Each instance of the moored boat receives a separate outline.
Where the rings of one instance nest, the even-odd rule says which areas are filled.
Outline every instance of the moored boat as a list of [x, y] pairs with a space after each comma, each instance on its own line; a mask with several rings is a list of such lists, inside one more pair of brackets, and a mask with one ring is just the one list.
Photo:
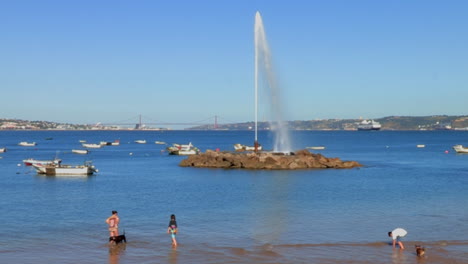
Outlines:
[[60, 164], [62, 160], [57, 158], [53, 160], [38, 160], [31, 158], [23, 160], [24, 165], [26, 166], [41, 165], [45, 165], [56, 164], [56, 165]]
[[36, 170], [38, 174], [43, 174], [52, 176], [56, 176], [79, 175], [91, 175], [94, 173], [98, 171], [90, 162], [88, 162], [83, 165], [64, 165], [60, 164], [42, 165], [33, 165], [33, 166]]
[[166, 144], [166, 142], [160, 141], [155, 141], [155, 144], [159, 144], [164, 145]]
[[325, 146], [309, 146], [311, 147], [306, 147], [307, 149], [318, 150], [324, 150], [325, 148]]
[[[255, 151], [255, 147], [253, 146], [241, 145], [243, 144], [238, 143], [236, 144], [234, 144], [234, 149], [237, 151]], [[263, 146], [259, 145], [258, 144], [257, 151], [261, 151]]]
[[85, 149], [72, 149], [72, 153], [79, 154], [88, 154], [89, 152], [89, 150]]
[[0, 153], [6, 152], [7, 150], [7, 148], [0, 148]]
[[102, 146], [101, 144], [87, 143], [83, 143], [82, 146], [86, 148], [101, 148]]
[[35, 146], [37, 145], [36, 142], [26, 142], [24, 141], [17, 144], [20, 146]]
[[101, 141], [100, 144], [100, 145], [105, 146], [116, 146], [120, 145], [120, 141], [119, 140], [115, 140], [114, 142]]
[[146, 140], [135, 140], [135, 143], [142, 144], [146, 144]]
[[457, 145], [453, 146], [453, 149], [458, 153], [468, 153], [468, 148], [463, 146], [464, 145]]
[[194, 146], [193, 146], [191, 142], [188, 144], [174, 144], [172, 145], [173, 146], [167, 147], [167, 149], [170, 155], [195, 155], [200, 153], [200, 150]]

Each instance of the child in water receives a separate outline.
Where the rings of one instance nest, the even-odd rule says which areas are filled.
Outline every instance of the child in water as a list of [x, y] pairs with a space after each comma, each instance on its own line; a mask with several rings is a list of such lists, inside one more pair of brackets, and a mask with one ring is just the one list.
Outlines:
[[178, 229], [175, 215], [173, 214], [172, 213], [171, 218], [168, 226], [167, 233], [170, 234], [171, 234], [172, 241], [172, 245], [175, 247], [177, 247], [176, 235], [178, 231]]

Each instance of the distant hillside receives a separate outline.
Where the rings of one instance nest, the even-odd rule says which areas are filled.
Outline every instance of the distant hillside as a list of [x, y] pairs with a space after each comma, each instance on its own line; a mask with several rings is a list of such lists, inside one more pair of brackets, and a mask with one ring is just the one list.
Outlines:
[[[468, 116], [456, 116], [438, 115], [436, 116], [392, 116], [374, 119], [382, 125], [381, 130], [452, 130], [468, 130]], [[128, 128], [122, 128], [114, 126], [110, 127], [93, 125], [60, 123], [45, 121], [31, 121], [15, 119], [0, 119], [0, 130], [81, 130], [110, 129], [114, 130], [123, 129], [128, 130]], [[359, 123], [363, 121], [362, 119], [324, 119], [320, 120], [299, 120], [285, 122], [290, 130], [356, 130]], [[217, 128], [212, 125], [206, 125], [189, 128], [185, 130], [253, 130], [255, 125], [254, 122], [243, 122], [245, 123], [219, 124]], [[267, 122], [258, 122], [258, 130], [272, 130], [271, 124]], [[137, 130], [146, 128], [134, 128]]]
[[[382, 125], [381, 130], [440, 130], [442, 129], [447, 130], [451, 129], [462, 130], [468, 130], [468, 116], [456, 116], [438, 115], [436, 116], [392, 116], [374, 119]], [[321, 120], [304, 120], [288, 121], [286, 123], [290, 130], [356, 130], [359, 123], [363, 121], [362, 119], [323, 119]], [[254, 122], [244, 122], [246, 123], [224, 124], [218, 125], [217, 130], [250, 130], [254, 129]], [[270, 130], [271, 128], [269, 122], [258, 122], [258, 130]], [[213, 125], [205, 125], [189, 128], [193, 130], [211, 130], [215, 129]]]

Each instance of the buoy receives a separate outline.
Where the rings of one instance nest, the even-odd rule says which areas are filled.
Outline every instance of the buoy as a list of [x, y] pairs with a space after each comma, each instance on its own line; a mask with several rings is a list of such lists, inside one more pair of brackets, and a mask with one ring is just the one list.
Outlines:
[[133, 155], [133, 153], [129, 153], [129, 155]]
[[444, 152], [447, 154], [450, 152], [447, 150]]
[[18, 167], [22, 165], [20, 163], [16, 165], [18, 166]]

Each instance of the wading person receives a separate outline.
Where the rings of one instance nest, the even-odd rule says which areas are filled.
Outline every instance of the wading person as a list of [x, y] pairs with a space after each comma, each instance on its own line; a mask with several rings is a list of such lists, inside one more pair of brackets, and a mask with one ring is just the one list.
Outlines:
[[177, 247], [177, 244], [176, 235], [178, 231], [178, 228], [175, 215], [173, 213], [170, 218], [170, 220], [167, 231], [168, 234], [171, 234], [172, 242], [172, 246]]
[[396, 244], [400, 245], [400, 249], [405, 249], [405, 248], [401, 240], [403, 237], [407, 235], [407, 231], [405, 229], [401, 228], [397, 228], [390, 232], [388, 232], [388, 236], [391, 237], [392, 237], [392, 242], [393, 248], [396, 248]]
[[118, 216], [118, 212], [116, 211], [112, 211], [112, 215], [111, 216], [107, 218], [105, 222], [107, 223], [109, 227], [108, 229], [110, 233], [110, 238], [115, 237], [119, 235], [118, 229], [118, 225], [120, 220]]

